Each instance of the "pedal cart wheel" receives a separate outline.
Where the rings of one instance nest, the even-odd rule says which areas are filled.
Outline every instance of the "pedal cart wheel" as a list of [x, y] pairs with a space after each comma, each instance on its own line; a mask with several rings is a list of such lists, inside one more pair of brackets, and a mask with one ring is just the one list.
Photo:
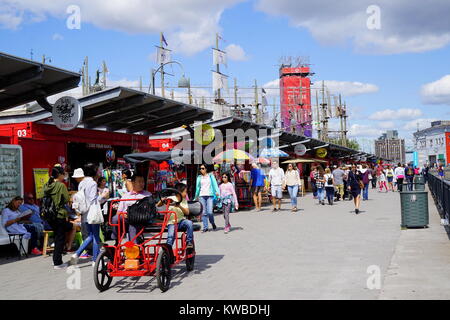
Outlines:
[[110, 286], [112, 281], [112, 277], [110, 275], [108, 271], [108, 264], [111, 260], [110, 258], [104, 250], [103, 252], [101, 252], [96, 261], [94, 267], [94, 282], [97, 289], [101, 292], [105, 291], [105, 290], [109, 289]]
[[160, 249], [160, 251], [158, 255], [156, 267], [156, 274], [157, 282], [159, 287], [162, 292], [166, 292], [169, 289], [171, 280], [171, 274], [170, 257], [168, 253], [165, 249]]

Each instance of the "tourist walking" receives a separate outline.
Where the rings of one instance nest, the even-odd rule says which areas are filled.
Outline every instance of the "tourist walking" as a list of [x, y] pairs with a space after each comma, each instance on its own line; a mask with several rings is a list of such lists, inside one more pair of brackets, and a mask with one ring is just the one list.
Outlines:
[[428, 176], [429, 168], [428, 164], [425, 163], [421, 171], [422, 176], [423, 174], [425, 185], [428, 181]]
[[344, 200], [344, 193], [345, 195], [344, 188], [344, 183], [345, 173], [342, 166], [338, 166], [332, 173], [336, 190], [336, 201], [340, 201], [340, 199]]
[[[256, 210], [261, 212], [262, 202], [262, 193], [265, 188], [265, 177], [259, 164], [253, 162], [250, 177], [250, 185], [249, 190], [251, 191]], [[228, 181], [231, 182], [231, 180]]]
[[364, 184], [362, 180], [362, 173], [358, 171], [356, 165], [352, 165], [351, 170], [348, 175], [348, 189], [352, 195], [353, 197], [355, 208], [355, 213], [359, 215], [360, 211], [359, 209], [360, 207], [361, 195], [361, 191], [364, 187]]
[[302, 182], [301, 181], [299, 171], [297, 167], [292, 164], [288, 164], [288, 168], [285, 174], [285, 178], [284, 183], [285, 186], [288, 190], [291, 202], [292, 210], [292, 212], [297, 212], [298, 208], [297, 207], [297, 201], [298, 192]]
[[231, 231], [231, 226], [229, 216], [233, 209], [238, 210], [239, 206], [237, 197], [234, 186], [231, 182], [231, 178], [229, 173], [224, 173], [222, 176], [222, 182], [219, 187], [220, 193], [220, 199], [222, 206], [225, 223], [224, 233], [226, 234]]
[[285, 177], [284, 171], [279, 165], [277, 161], [272, 161], [272, 167], [269, 172], [269, 180], [271, 191], [273, 206], [273, 212], [276, 212], [277, 210], [281, 210], [281, 204], [283, 196], [282, 189], [283, 184]]
[[208, 172], [207, 165], [200, 165], [200, 174], [197, 178], [196, 185], [196, 192], [194, 198], [199, 200], [203, 207], [202, 219], [203, 223], [203, 228], [202, 232], [209, 232], [208, 219], [211, 224], [214, 230], [218, 229], [214, 220], [213, 207], [214, 201], [218, 199], [219, 195], [219, 189], [216, 178], [212, 173]]
[[315, 177], [317, 172], [317, 168], [314, 166], [311, 171], [310, 174], [310, 178], [311, 186], [313, 194], [313, 198], [316, 199], [317, 199], [317, 189]]
[[386, 183], [386, 177], [384, 171], [380, 171], [379, 174], [378, 178], [379, 184], [379, 192], [382, 192], [383, 188], [383, 186], [386, 190], [387, 193], [389, 190]]
[[405, 169], [405, 177], [407, 184], [408, 191], [413, 191], [413, 186], [414, 178], [415, 174], [413, 165], [410, 163]]
[[442, 165], [439, 165], [438, 170], [438, 174], [439, 178], [443, 180], [445, 175], [444, 170]]
[[394, 175], [396, 179], [397, 183], [397, 191], [402, 192], [403, 190], [403, 183], [405, 176], [405, 170], [400, 162], [398, 165], [396, 169], [394, 171]]
[[376, 189], [377, 185], [378, 175], [373, 164], [370, 164], [369, 166], [369, 170], [370, 172], [369, 177], [372, 187], [372, 189]]
[[386, 176], [388, 187], [389, 190], [394, 191], [394, 187], [393, 183], [394, 179], [394, 171], [390, 165], [389, 164], [386, 170]]
[[368, 201], [369, 187], [370, 178], [369, 180], [370, 172], [368, 169], [366, 164], [364, 164], [360, 170], [360, 171], [362, 175], [362, 181], [364, 185], [363, 190], [363, 201]]
[[324, 171], [322, 167], [320, 166], [318, 166], [315, 174], [315, 178], [317, 190], [317, 197], [319, 201], [319, 204], [325, 205], [324, 199], [325, 195], [325, 186]]
[[56, 209], [56, 217], [51, 221], [47, 221], [50, 225], [54, 233], [54, 244], [53, 259], [54, 269], [63, 269], [67, 267], [68, 263], [63, 263], [62, 259], [66, 238], [66, 233], [73, 230], [73, 224], [68, 221], [68, 213], [66, 206], [69, 202], [69, 194], [66, 186], [62, 183], [65, 177], [65, 173], [63, 168], [59, 166], [55, 166], [52, 170], [49, 181], [44, 186], [44, 197], [50, 197]]
[[82, 245], [78, 249], [75, 254], [72, 255], [70, 263], [72, 265], [76, 265], [80, 256], [92, 242], [93, 244], [92, 265], [93, 267], [100, 252], [101, 241], [100, 238], [100, 223], [88, 223], [88, 213], [93, 210], [100, 210], [100, 206], [98, 202], [98, 186], [94, 179], [97, 170], [94, 164], [90, 163], [84, 167], [84, 177], [80, 177], [76, 171], [73, 177], [77, 180], [83, 179], [79, 182], [78, 191], [84, 192], [84, 196], [87, 204], [87, 211], [81, 213], [81, 222], [87, 232], [87, 236], [84, 240]]
[[325, 171], [324, 179], [325, 181], [325, 187], [326, 195], [328, 202], [329, 205], [333, 205], [334, 195], [335, 191], [334, 190], [334, 179], [330, 169], [328, 167]]

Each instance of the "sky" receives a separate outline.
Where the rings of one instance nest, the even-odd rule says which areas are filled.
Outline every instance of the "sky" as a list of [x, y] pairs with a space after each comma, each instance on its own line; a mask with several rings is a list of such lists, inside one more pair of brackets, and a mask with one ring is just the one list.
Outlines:
[[[31, 58], [41, 61], [44, 53], [51, 65], [77, 72], [81, 69], [85, 56], [89, 57], [91, 78], [95, 78], [95, 72], [105, 60], [109, 68], [108, 86], [119, 85], [137, 87], [142, 76], [144, 88], [149, 86], [151, 68], [157, 67], [155, 49], [160, 40], [159, 33], [163, 31], [174, 60], [182, 63], [186, 76], [190, 78], [193, 89], [194, 100], [198, 102], [204, 96], [211, 100], [212, 74], [212, 48], [215, 44], [215, 33], [221, 34], [220, 48], [228, 52], [228, 65], [220, 70], [229, 76], [230, 88], [235, 77], [244, 103], [252, 101], [252, 88], [255, 82], [267, 89], [269, 104], [278, 101], [278, 84], [278, 70], [281, 56], [307, 57], [314, 73], [312, 80], [317, 85], [324, 81], [332, 94], [342, 94], [349, 110], [349, 136], [358, 140], [369, 149], [373, 140], [386, 130], [396, 130], [412, 145], [412, 133], [419, 128], [427, 128], [433, 120], [450, 119], [450, 11], [450, 2], [445, 0], [432, 0], [423, 5], [423, 1], [411, 0], [342, 0], [338, 2], [329, 0], [306, 1], [278, 0], [168, 0], [164, 1], [150, 0], [105, 1], [97, 0], [0, 0], [0, 51], [26, 58]], [[168, 86], [175, 86], [182, 72], [176, 65], [166, 70], [176, 76], [167, 78]], [[233, 89], [224, 95], [233, 103]], [[186, 95], [185, 91], [177, 90], [176, 95]]]

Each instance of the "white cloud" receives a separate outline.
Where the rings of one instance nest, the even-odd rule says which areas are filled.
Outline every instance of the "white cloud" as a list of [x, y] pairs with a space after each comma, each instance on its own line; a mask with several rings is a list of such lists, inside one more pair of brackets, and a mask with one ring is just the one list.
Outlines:
[[[327, 89], [332, 93], [340, 93], [345, 96], [353, 96], [363, 94], [374, 93], [379, 91], [379, 89], [376, 85], [372, 84], [359, 82], [355, 81], [343, 81], [327, 80], [323, 80]], [[321, 88], [322, 84], [322, 80], [318, 80], [313, 87], [316, 88]]]
[[370, 120], [377, 120], [381, 121], [394, 120], [399, 120], [401, 121], [406, 120], [415, 119], [421, 116], [422, 116], [422, 111], [419, 109], [415, 109], [403, 108], [401, 109], [394, 110], [390, 109], [386, 109], [381, 111], [378, 111], [371, 115], [369, 117]]
[[430, 83], [428, 83], [422, 86], [421, 91], [422, 102], [426, 104], [445, 104], [450, 105], [450, 75], [446, 75], [438, 80]]
[[418, 126], [419, 126], [419, 129], [422, 129], [427, 128], [431, 126], [431, 122], [439, 120], [440, 119], [432, 118], [422, 118], [414, 120], [408, 122], [404, 124], [403, 129], [404, 130], [412, 131], [416, 131]]
[[248, 58], [244, 50], [241, 46], [234, 44], [229, 44], [225, 49], [225, 50], [227, 53], [230, 60], [240, 61], [244, 61], [248, 59]]
[[397, 125], [395, 122], [391, 121], [385, 121], [378, 123], [379, 128], [384, 129], [395, 129]]
[[[379, 90], [377, 86], [372, 84], [358, 82], [344, 81], [328, 80], [324, 80], [326, 88], [332, 94], [341, 94], [344, 96], [352, 96], [377, 92]], [[276, 79], [263, 85], [263, 86], [270, 95], [279, 95], [279, 79]], [[322, 80], [318, 81], [310, 88], [317, 89], [322, 89]]]
[[64, 40], [64, 38], [61, 34], [57, 33], [55, 33], [54, 35], [53, 33], [52, 39], [55, 41], [60, 40], [60, 41]]
[[354, 124], [350, 126], [349, 133], [349, 137], [357, 138], [366, 137], [377, 137], [381, 135], [382, 134], [382, 130], [374, 128], [375, 127], [368, 125]]
[[23, 22], [23, 16], [20, 12], [16, 12], [13, 7], [12, 7], [7, 4], [1, 4], [0, 9], [0, 28], [12, 29], [13, 30], [17, 29], [19, 25]]
[[224, 0], [220, 1], [198, 0], [185, 1], [181, 0], [170, 0], [166, 1], [152, 0], [109, 1], [97, 0], [42, 0], [38, 1], [32, 0], [1, 0], [1, 7], [6, 9], [0, 9], [0, 27], [15, 29], [25, 22], [37, 22], [45, 20], [48, 16], [64, 19], [68, 17], [66, 10], [69, 5], [78, 5], [81, 9], [81, 23], [90, 23], [100, 28], [120, 31], [135, 34], [139, 33], [152, 34], [164, 31], [170, 48], [185, 54], [193, 54], [203, 50], [213, 45], [216, 32], [220, 32], [219, 21], [224, 10], [244, 0]]
[[[330, 45], [343, 44], [351, 41], [357, 51], [374, 54], [389, 54], [409, 52], [421, 52], [441, 48], [450, 43], [450, 21], [447, 17], [450, 10], [450, 2], [445, 0], [435, 1], [429, 5], [424, 5], [424, 1], [416, 0], [379, 0], [375, 2], [371, 0], [342, 0], [338, 2], [330, 0], [302, 1], [281, 0], [258, 0], [256, 8], [270, 15], [287, 17], [294, 26], [307, 29], [321, 43]], [[375, 4], [380, 8], [380, 29], [369, 30], [367, 23], [372, 14], [367, 12], [368, 7]]]

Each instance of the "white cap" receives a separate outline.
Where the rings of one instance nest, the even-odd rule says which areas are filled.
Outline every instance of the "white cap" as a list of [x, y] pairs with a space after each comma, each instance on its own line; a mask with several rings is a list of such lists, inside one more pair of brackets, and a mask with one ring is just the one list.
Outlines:
[[73, 178], [83, 178], [85, 177], [84, 172], [82, 168], [77, 168], [79, 169], [75, 169], [74, 174], [72, 177]]

